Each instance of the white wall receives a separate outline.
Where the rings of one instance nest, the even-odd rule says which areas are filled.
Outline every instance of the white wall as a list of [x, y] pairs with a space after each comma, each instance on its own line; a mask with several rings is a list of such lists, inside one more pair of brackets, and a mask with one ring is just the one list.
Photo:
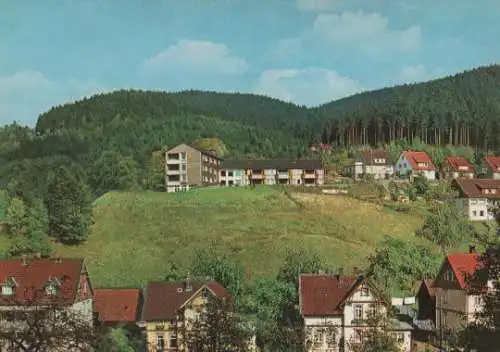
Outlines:
[[472, 221], [480, 221], [493, 220], [495, 216], [489, 212], [490, 205], [489, 201], [485, 198], [458, 198], [456, 201], [456, 205], [459, 211], [460, 211]]

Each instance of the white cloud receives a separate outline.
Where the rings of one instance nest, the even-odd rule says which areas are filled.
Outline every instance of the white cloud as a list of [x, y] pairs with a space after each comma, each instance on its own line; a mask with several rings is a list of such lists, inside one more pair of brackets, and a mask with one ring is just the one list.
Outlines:
[[223, 44], [209, 41], [191, 40], [179, 40], [176, 44], [172, 45], [143, 62], [142, 69], [149, 72], [174, 71], [180, 70], [189, 72], [200, 73], [212, 73], [228, 75], [241, 74], [250, 68], [245, 59], [233, 55], [228, 47]]
[[329, 10], [333, 8], [337, 5], [343, 1], [341, 0], [296, 0], [296, 5], [299, 10], [308, 11], [324, 11]]
[[314, 23], [312, 31], [312, 35], [328, 42], [358, 49], [365, 54], [372, 54], [396, 52], [409, 52], [419, 49], [421, 38], [421, 30], [420, 26], [412, 26], [403, 30], [394, 30], [390, 29], [388, 19], [377, 13], [364, 13], [362, 10], [357, 12], [346, 12], [339, 14], [319, 14]]
[[88, 95], [110, 91], [102, 88], [97, 82], [91, 80], [87, 81], [70, 80], [65, 82], [58, 82], [51, 80], [38, 71], [26, 70], [14, 74], [10, 76], [0, 77], [0, 124], [5, 124], [10, 123], [15, 120], [23, 124], [27, 124], [31, 125], [35, 123], [40, 113], [45, 112], [53, 106], [80, 99]]
[[354, 94], [364, 89], [354, 80], [340, 75], [334, 71], [315, 67], [300, 69], [272, 69], [264, 71], [259, 78], [255, 89], [255, 93], [271, 96], [282, 100], [296, 103], [301, 105], [314, 106]]
[[413, 83], [426, 81], [438, 78], [444, 76], [445, 72], [440, 68], [435, 68], [430, 70], [423, 65], [419, 64], [421, 65], [408, 66], [401, 69], [397, 76], [397, 79], [395, 83]]

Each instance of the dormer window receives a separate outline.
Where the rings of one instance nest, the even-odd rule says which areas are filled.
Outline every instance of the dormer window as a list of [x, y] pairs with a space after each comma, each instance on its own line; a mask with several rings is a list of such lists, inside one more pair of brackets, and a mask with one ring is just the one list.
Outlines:
[[2, 285], [2, 295], [5, 296], [12, 296], [14, 293], [15, 287], [17, 286], [17, 282], [16, 281], [13, 277], [9, 277]]
[[445, 274], [445, 280], [451, 282], [454, 280], [454, 276], [452, 271], [451, 270], [447, 270]]
[[59, 280], [56, 278], [50, 278], [49, 276], [49, 279], [46, 285], [45, 286], [45, 291], [47, 295], [52, 296], [56, 295], [59, 288], [61, 284]]

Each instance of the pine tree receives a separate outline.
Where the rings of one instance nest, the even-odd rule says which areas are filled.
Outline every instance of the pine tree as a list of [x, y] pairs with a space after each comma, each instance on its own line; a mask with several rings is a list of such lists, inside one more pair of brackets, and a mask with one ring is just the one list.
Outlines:
[[72, 174], [70, 170], [62, 166], [57, 169], [52, 180], [49, 184], [45, 201], [49, 214], [49, 232], [61, 242], [68, 243], [79, 243], [86, 240], [92, 220], [92, 206], [90, 192], [88, 186], [81, 178], [76, 175]]

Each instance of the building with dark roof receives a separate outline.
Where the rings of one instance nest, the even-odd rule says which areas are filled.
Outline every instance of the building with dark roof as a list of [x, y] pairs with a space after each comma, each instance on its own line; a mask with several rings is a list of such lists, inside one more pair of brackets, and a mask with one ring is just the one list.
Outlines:
[[[365, 330], [372, 328], [365, 322], [371, 313], [386, 314], [390, 305], [390, 300], [377, 289], [369, 280], [362, 276], [353, 275], [300, 274], [299, 279], [299, 304], [300, 312], [304, 321], [306, 345], [309, 351], [342, 351], [349, 352], [353, 343], [361, 342]], [[412, 327], [408, 324], [398, 320], [390, 320], [392, 332], [399, 343], [402, 351], [409, 352], [411, 348], [411, 333]]]
[[343, 172], [348, 176], [352, 177], [356, 180], [365, 177], [365, 175], [371, 176], [375, 179], [388, 179], [394, 172], [394, 165], [390, 161], [389, 156], [387, 151], [383, 149], [367, 149], [360, 152], [358, 156], [352, 164], [345, 167]]
[[187, 279], [182, 282], [152, 282], [148, 283], [144, 292], [144, 300], [140, 325], [145, 328], [147, 344], [151, 350], [158, 351], [170, 350], [181, 351], [186, 350], [181, 337], [178, 333], [178, 328], [192, 319], [196, 319], [203, 313], [205, 305], [212, 299], [228, 300], [231, 299], [227, 290], [220, 284], [214, 281], [196, 282]]
[[474, 179], [458, 178], [453, 181], [452, 186], [455, 189], [459, 192], [458, 198], [456, 204], [459, 210], [471, 221], [479, 221], [492, 220], [495, 218], [491, 208], [492, 203], [497, 202], [500, 198], [500, 179]]
[[256, 185], [260, 184], [271, 185], [281, 184], [286, 185], [320, 185], [324, 184], [325, 172], [322, 160], [318, 159], [306, 160], [284, 160], [277, 159], [273, 160], [224, 160], [221, 165], [220, 178], [221, 185], [228, 186], [248, 185], [252, 184]]

